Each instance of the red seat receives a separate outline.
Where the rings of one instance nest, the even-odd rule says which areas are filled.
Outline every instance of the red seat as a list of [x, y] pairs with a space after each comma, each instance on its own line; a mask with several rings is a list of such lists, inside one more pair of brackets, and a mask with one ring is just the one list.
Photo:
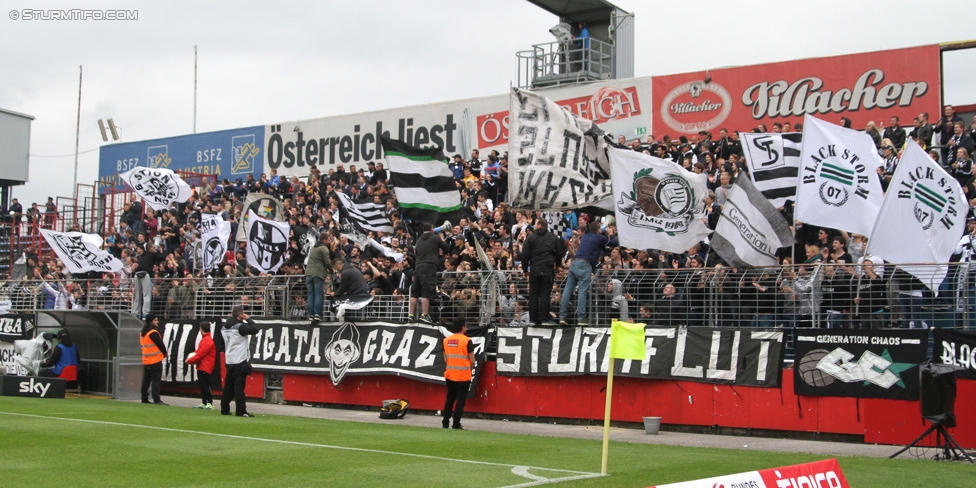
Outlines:
[[59, 378], [66, 380], [66, 389], [78, 389], [78, 367], [75, 365], [69, 365], [64, 367], [58, 377]]

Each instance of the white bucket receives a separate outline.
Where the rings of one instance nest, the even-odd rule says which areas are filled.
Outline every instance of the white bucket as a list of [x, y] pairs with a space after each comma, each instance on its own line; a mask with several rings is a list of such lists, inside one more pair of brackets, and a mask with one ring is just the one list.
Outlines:
[[651, 434], [655, 435], [659, 433], [660, 426], [662, 417], [657, 417], [650, 416], [646, 417], [643, 417], [643, 420], [646, 434]]

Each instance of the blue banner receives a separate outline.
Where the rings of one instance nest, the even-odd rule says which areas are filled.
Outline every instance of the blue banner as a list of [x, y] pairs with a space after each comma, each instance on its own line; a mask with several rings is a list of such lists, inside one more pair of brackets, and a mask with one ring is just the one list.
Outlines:
[[100, 147], [99, 168], [99, 191], [103, 193], [114, 187], [116, 191], [126, 191], [118, 175], [135, 167], [166, 168], [173, 170], [213, 175], [218, 182], [223, 179], [235, 180], [252, 173], [256, 178], [264, 171], [264, 126], [245, 128], [137, 142], [108, 145]]

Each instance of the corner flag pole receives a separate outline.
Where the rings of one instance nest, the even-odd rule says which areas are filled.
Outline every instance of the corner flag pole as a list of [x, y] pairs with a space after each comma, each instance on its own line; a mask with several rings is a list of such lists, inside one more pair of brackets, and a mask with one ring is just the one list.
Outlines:
[[601, 475], [607, 475], [610, 425], [610, 419], [612, 395], [613, 377], [615, 359], [611, 356], [609, 360], [609, 366], [607, 380], [605, 411], [603, 438], [602, 458], [601, 467]]

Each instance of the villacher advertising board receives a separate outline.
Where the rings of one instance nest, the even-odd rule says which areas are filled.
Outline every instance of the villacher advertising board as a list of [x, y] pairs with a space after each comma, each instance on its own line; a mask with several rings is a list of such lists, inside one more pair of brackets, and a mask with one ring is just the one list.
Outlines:
[[851, 330], [803, 330], [797, 329], [795, 341], [794, 392], [798, 395], [896, 399], [901, 400], [919, 400], [919, 366], [927, 357], [927, 330], [904, 329], [855, 331]]
[[746, 132], [763, 122], [769, 129], [774, 122], [800, 122], [807, 113], [837, 124], [843, 116], [851, 120], [853, 128], [862, 129], [869, 120], [888, 126], [891, 115], [899, 116], [901, 126], [911, 128], [913, 117], [928, 111], [931, 120], [940, 117], [940, 49], [938, 45], [917, 47], [729, 68], [657, 77], [653, 77], [653, 131], [659, 138], [666, 134], [675, 137], [711, 131], [717, 140], [720, 127]]

